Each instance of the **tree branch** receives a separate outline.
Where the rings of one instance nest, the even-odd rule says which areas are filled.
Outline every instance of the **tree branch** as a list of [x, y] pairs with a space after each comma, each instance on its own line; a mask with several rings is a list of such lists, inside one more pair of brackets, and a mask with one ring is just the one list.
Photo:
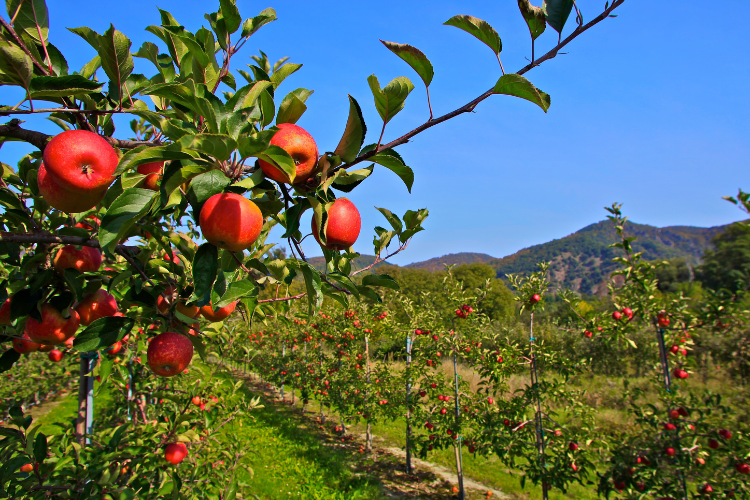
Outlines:
[[[22, 140], [31, 144], [43, 151], [47, 143], [53, 136], [39, 132], [24, 129], [20, 127], [21, 121], [17, 119], [13, 119], [5, 125], [0, 125], [0, 137], [9, 137]], [[113, 146], [122, 149], [132, 149], [141, 145], [154, 146], [163, 145], [158, 141], [139, 141], [121, 140], [110, 137], [101, 136]], [[3, 111], [0, 111], [1, 116]]]
[[13, 233], [0, 231], [0, 243], [9, 242], [34, 244], [32, 243], [53, 244], [67, 244], [84, 246], [96, 248], [101, 248], [98, 240], [82, 237], [58, 235], [46, 233]]
[[275, 302], [286, 301], [295, 300], [303, 297], [307, 295], [307, 293], [305, 292], [298, 295], [289, 297], [279, 298], [266, 299], [260, 300], [256, 303], [264, 303]]
[[[359, 156], [350, 163], [343, 164], [333, 169], [332, 174], [341, 169], [347, 169], [376, 155], [383, 150], [390, 149], [409, 142], [409, 139], [429, 128], [462, 114], [473, 111], [476, 105], [494, 94], [494, 86], [475, 99], [457, 109], [437, 118], [429, 120], [415, 129], [388, 143]], [[623, 4], [625, 0], [614, 0], [611, 5], [598, 16], [585, 25], [580, 25], [565, 39], [560, 42], [552, 49], [543, 56], [530, 63], [515, 73], [521, 75], [546, 61], [555, 58], [560, 50], [581, 34], [608, 17], [612, 11]]]

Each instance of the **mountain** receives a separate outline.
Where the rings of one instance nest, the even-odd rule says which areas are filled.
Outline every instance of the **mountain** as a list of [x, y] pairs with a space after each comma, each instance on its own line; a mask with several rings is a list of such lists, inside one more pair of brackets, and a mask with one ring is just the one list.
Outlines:
[[496, 258], [486, 254], [478, 253], [463, 252], [455, 254], [449, 254], [424, 261], [410, 264], [404, 267], [410, 268], [423, 269], [431, 271], [443, 271], [446, 265], [480, 263], [489, 263], [497, 260]]
[[[486, 254], [466, 252], [448, 255], [410, 264], [406, 267], [435, 271], [444, 269], [444, 264], [468, 264], [478, 262], [485, 263], [496, 269], [498, 278], [502, 278], [511, 273], [529, 274], [537, 269], [536, 264], [540, 262], [550, 262], [551, 278], [556, 288], [569, 288], [587, 294], [604, 293], [608, 276], [618, 266], [611, 260], [622, 253], [608, 246], [619, 241], [613, 222], [605, 220], [590, 225], [565, 237], [523, 249], [511, 255], [497, 259]], [[711, 247], [711, 239], [728, 226], [720, 226], [705, 228], [686, 226], [673, 226], [661, 228], [629, 222], [625, 228], [627, 237], [634, 236], [638, 239], [632, 244], [635, 252], [644, 252], [644, 258], [650, 260], [664, 260], [684, 257], [690, 266], [698, 264], [705, 250]]]
[[[529, 273], [536, 270], [536, 263], [544, 261], [551, 262], [550, 268], [552, 281], [557, 287], [568, 288], [588, 294], [603, 293], [602, 288], [610, 274], [618, 266], [611, 261], [615, 256], [622, 255], [620, 250], [608, 246], [619, 241], [613, 222], [606, 220], [588, 226], [568, 236], [524, 249], [514, 254], [488, 263], [496, 269], [499, 278], [511, 273]], [[698, 264], [704, 251], [711, 246], [711, 238], [724, 230], [726, 226], [704, 228], [685, 226], [674, 226], [661, 228], [629, 222], [625, 227], [626, 235], [638, 237], [632, 244], [634, 252], [643, 252], [643, 257], [648, 260], [662, 260], [678, 258], [685, 258], [690, 265]]]

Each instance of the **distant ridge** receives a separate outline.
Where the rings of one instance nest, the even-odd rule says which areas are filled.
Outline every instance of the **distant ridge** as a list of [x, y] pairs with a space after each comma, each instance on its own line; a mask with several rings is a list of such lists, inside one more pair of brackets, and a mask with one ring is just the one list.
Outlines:
[[[604, 220], [585, 227], [567, 236], [523, 249], [511, 255], [498, 259], [482, 253], [466, 252], [451, 254], [404, 266], [408, 268], [438, 271], [444, 270], [444, 264], [469, 264], [478, 262], [488, 264], [495, 269], [500, 279], [511, 273], [529, 274], [537, 269], [536, 264], [543, 261], [551, 262], [551, 278], [555, 288], [568, 288], [588, 294], [600, 294], [606, 292], [606, 281], [617, 266], [611, 260], [622, 253], [608, 246], [619, 241], [612, 221]], [[697, 265], [706, 249], [711, 248], [711, 239], [717, 234], [725, 230], [727, 225], [706, 228], [687, 226], [671, 226], [662, 228], [630, 222], [625, 227], [626, 235], [638, 238], [633, 244], [635, 251], [644, 253], [644, 258], [650, 260], [664, 260], [684, 257], [690, 265]]]
[[408, 268], [425, 269], [431, 271], [441, 271], [445, 269], [445, 265], [456, 265], [476, 263], [490, 263], [497, 260], [495, 257], [482, 253], [460, 252], [462, 253], [449, 254], [424, 261], [410, 264], [403, 266]]

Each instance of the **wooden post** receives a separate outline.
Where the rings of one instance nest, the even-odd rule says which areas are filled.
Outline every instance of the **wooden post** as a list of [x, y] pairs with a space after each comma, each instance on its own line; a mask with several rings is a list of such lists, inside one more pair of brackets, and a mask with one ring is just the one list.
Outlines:
[[369, 412], [369, 394], [371, 375], [369, 349], [369, 337], [365, 335], [366, 373], [366, 383], [365, 398], [367, 411], [366, 442], [366, 451], [371, 452], [372, 450], [372, 429]]
[[411, 381], [410, 369], [411, 365], [411, 355], [412, 343], [411, 332], [408, 332], [406, 339], [406, 374], [407, 378], [406, 389], [406, 473], [410, 475], [413, 471], [411, 455], [411, 413], [410, 409]]
[[454, 376], [454, 389], [455, 411], [455, 425], [456, 429], [453, 431], [459, 434], [454, 443], [456, 466], [459, 488], [459, 500], [465, 500], [465, 493], [463, 481], [462, 450], [462, 437], [459, 432], [460, 426], [459, 390], [459, 379], [457, 371], [457, 354], [455, 351], [453, 356]]

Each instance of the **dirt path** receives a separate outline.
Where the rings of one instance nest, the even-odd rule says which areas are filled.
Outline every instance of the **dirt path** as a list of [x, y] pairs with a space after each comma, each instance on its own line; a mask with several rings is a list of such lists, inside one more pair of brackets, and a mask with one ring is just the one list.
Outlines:
[[[433, 499], [454, 499], [458, 496], [451, 490], [458, 482], [454, 471], [440, 465], [412, 457], [414, 472], [408, 475], [404, 470], [405, 450], [390, 446], [384, 439], [374, 436], [373, 451], [370, 455], [364, 452], [365, 435], [350, 433], [343, 437], [333, 431], [334, 423], [322, 425], [317, 414], [310, 411], [302, 412], [298, 406], [295, 410], [301, 419], [306, 420], [305, 426], [327, 433], [320, 437], [330, 446], [349, 448], [362, 459], [356, 460], [352, 468], [356, 473], [378, 478], [382, 484], [384, 496], [391, 498]], [[270, 405], [292, 405], [290, 397], [286, 393], [282, 402], [279, 392], [262, 385], [256, 377], [251, 377], [234, 370], [235, 376], [245, 381], [246, 386], [252, 391], [264, 395]], [[511, 499], [504, 492], [492, 488], [464, 476], [464, 484], [467, 499]]]

